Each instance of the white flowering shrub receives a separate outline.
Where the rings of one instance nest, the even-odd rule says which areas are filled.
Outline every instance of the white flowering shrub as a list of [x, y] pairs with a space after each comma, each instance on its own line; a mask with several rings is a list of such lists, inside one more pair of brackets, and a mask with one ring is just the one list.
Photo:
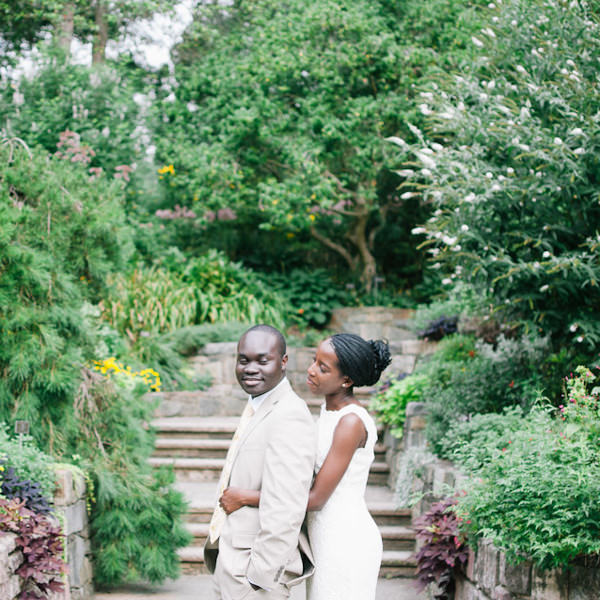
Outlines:
[[421, 91], [420, 109], [428, 126], [422, 131], [412, 126], [413, 140], [388, 139], [401, 150], [402, 193], [417, 193], [434, 208], [431, 219], [412, 232], [424, 239], [437, 267], [445, 271], [447, 285], [460, 280], [472, 283], [482, 295], [492, 298], [493, 308], [509, 320], [516, 320], [553, 337], [556, 343], [572, 343], [581, 350], [591, 350], [600, 343], [600, 96], [598, 89], [600, 66], [600, 33], [598, 4], [557, 0], [506, 0], [488, 6], [488, 23], [472, 41], [480, 57], [459, 72], [432, 79]]

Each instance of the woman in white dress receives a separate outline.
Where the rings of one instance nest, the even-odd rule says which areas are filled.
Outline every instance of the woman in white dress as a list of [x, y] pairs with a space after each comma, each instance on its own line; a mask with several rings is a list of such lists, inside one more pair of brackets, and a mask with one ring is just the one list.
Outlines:
[[[375, 600], [376, 586], [382, 554], [382, 540], [378, 529], [368, 511], [364, 497], [370, 466], [373, 460], [377, 433], [373, 419], [354, 397], [354, 386], [374, 385], [391, 360], [388, 345], [382, 341], [367, 341], [354, 334], [336, 334], [320, 343], [314, 360], [308, 370], [307, 382], [312, 391], [325, 397], [318, 423], [318, 448], [315, 478], [310, 492], [308, 506], [308, 530], [315, 561], [315, 574], [308, 582], [308, 600]], [[246, 505], [259, 506], [260, 492], [229, 487], [219, 501], [227, 513]]]

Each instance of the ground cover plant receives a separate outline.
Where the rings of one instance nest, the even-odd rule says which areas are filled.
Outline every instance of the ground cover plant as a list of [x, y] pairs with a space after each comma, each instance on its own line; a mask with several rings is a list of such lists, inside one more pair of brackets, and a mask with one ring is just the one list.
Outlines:
[[26, 508], [22, 500], [0, 498], [0, 532], [16, 534], [16, 546], [23, 554], [23, 563], [16, 569], [16, 573], [21, 579], [21, 590], [18, 596], [19, 600], [35, 600], [39, 598], [49, 597], [51, 593], [63, 592], [65, 586], [63, 579], [66, 572], [66, 566], [63, 558], [64, 540], [60, 525], [48, 516]]

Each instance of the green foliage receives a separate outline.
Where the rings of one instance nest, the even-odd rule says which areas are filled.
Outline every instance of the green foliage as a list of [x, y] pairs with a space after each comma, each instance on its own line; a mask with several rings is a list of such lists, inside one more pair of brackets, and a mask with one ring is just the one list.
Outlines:
[[425, 244], [448, 276], [446, 283], [463, 280], [473, 285], [477, 294], [491, 298], [493, 309], [501, 318], [551, 336], [555, 348], [571, 344], [591, 352], [600, 343], [598, 235], [600, 220], [598, 197], [598, 145], [600, 126], [598, 119], [597, 62], [600, 40], [597, 14], [588, 3], [510, 1], [490, 5], [485, 26], [473, 36], [472, 47], [479, 55], [457, 72], [432, 78], [421, 87], [421, 110], [427, 122], [421, 130], [413, 126], [410, 145], [396, 139], [412, 172], [400, 189], [419, 195], [433, 207], [433, 217], [414, 233], [425, 236]]
[[190, 369], [187, 357], [193, 354], [201, 347], [210, 342], [237, 341], [243, 332], [249, 327], [248, 323], [231, 322], [225, 323], [206, 324], [186, 327], [162, 334], [153, 333], [144, 337], [140, 337], [137, 343], [124, 349], [124, 356], [131, 357], [137, 362], [160, 373], [163, 389], [203, 389], [209, 385], [211, 379], [206, 375], [200, 375], [193, 373]]
[[[8, 128], [10, 134], [22, 139], [30, 146], [42, 145], [51, 155], [57, 152], [61, 132], [70, 131], [80, 136], [80, 146], [88, 149], [86, 160], [89, 168], [103, 169], [104, 177], [122, 179], [122, 175], [116, 168], [120, 166], [130, 167], [143, 158], [144, 149], [139, 135], [132, 135], [137, 126], [143, 124], [141, 110], [132, 97], [140, 88], [131, 72], [127, 78], [114, 67], [99, 68], [92, 70], [84, 66], [71, 64], [60, 55], [53, 52], [44, 52], [35, 62], [36, 72], [32, 78], [23, 76], [0, 90], [0, 126]], [[81, 153], [78, 158], [71, 157], [75, 161], [85, 162]]]
[[30, 159], [25, 150], [11, 140], [0, 148], [0, 311], [0, 364], [3, 374], [0, 384], [0, 418], [8, 422], [16, 418], [30, 420], [32, 433], [39, 442], [48, 442], [49, 424], [62, 425], [64, 416], [77, 385], [80, 365], [92, 355], [93, 335], [81, 311], [84, 298], [94, 298], [103, 288], [107, 272], [120, 266], [127, 250], [126, 230], [122, 225], [122, 210], [114, 187], [92, 185], [83, 171], [57, 159], [50, 160], [44, 152], [34, 151]]
[[487, 460], [492, 449], [499, 451], [506, 445], [506, 439], [511, 437], [512, 433], [518, 431], [523, 426], [524, 411], [521, 406], [512, 406], [504, 409], [501, 414], [494, 413], [476, 414], [467, 420], [457, 421], [451, 424], [446, 436], [440, 440], [441, 454], [465, 466], [470, 470], [478, 468]]
[[284, 300], [286, 311], [285, 317], [288, 322], [295, 322], [300, 325], [318, 328], [323, 328], [330, 319], [333, 309], [348, 304], [351, 299], [346, 291], [333, 281], [326, 269], [316, 269], [309, 271], [302, 269], [294, 269], [288, 273], [284, 274], [275, 273], [261, 276], [263, 285], [269, 289], [274, 289]]
[[438, 319], [444, 316], [457, 316], [467, 318], [482, 312], [484, 302], [475, 292], [473, 288], [465, 284], [458, 284], [451, 289], [444, 297], [432, 300], [428, 303], [419, 305], [416, 310], [411, 322], [411, 329], [416, 333], [424, 330], [431, 321]]
[[25, 436], [20, 440], [11, 438], [8, 433], [7, 423], [0, 423], [0, 459], [2, 463], [3, 470], [12, 467], [20, 480], [28, 480], [39, 483], [44, 494], [48, 499], [52, 498], [56, 484], [55, 478], [52, 466], [55, 462], [53, 458], [41, 451], [35, 446], [31, 437]]
[[[127, 257], [129, 236], [124, 217], [118, 185], [99, 180], [92, 184], [82, 167], [57, 158], [52, 159], [36, 148], [31, 154], [15, 139], [4, 140], [0, 148], [0, 336], [3, 342], [0, 348], [0, 419], [10, 424], [15, 418], [30, 420], [32, 434], [41, 448], [66, 462], [79, 457], [81, 466], [96, 483], [98, 501], [93, 509], [90, 524], [97, 563], [105, 564], [116, 550], [127, 557], [128, 572], [154, 580], [178, 574], [176, 549], [188, 540], [181, 527], [182, 496], [169, 487], [163, 476], [153, 474], [146, 462], [153, 448], [152, 436], [143, 425], [150, 420], [152, 408], [141, 397], [148, 389], [97, 381], [84, 366], [99, 358], [96, 353], [103, 341], [88, 305], [105, 293], [108, 273], [121, 269]], [[129, 488], [155, 509], [143, 511], [143, 517], [132, 509], [120, 528], [101, 527], [113, 500], [126, 507]], [[149, 563], [146, 548], [132, 543], [137, 539], [145, 540], [150, 528], [159, 542]], [[95, 572], [100, 581], [127, 576], [122, 570], [113, 571], [101, 568]]]
[[[371, 2], [291, 1], [284, 6], [262, 1], [235, 5], [226, 15], [217, 5], [203, 5], [183, 44], [176, 49], [177, 96], [158, 104], [157, 155], [165, 166], [173, 164], [175, 169], [160, 181], [172, 198], [170, 203], [192, 208], [202, 222], [224, 208], [234, 212], [238, 222], [277, 232], [283, 242], [308, 233], [321, 243], [326, 255], [316, 256], [317, 264], [328, 264], [336, 254], [353, 274], [362, 274], [364, 283], [370, 285], [375, 272], [376, 238], [388, 215], [396, 218], [403, 204], [395, 192], [399, 177], [383, 167], [391, 150], [382, 138], [397, 131], [408, 103], [405, 90], [410, 87], [410, 57], [396, 37], [396, 25], [390, 22], [380, 4]], [[414, 260], [395, 261], [410, 268]], [[253, 248], [242, 248], [243, 255], [250, 255]], [[414, 248], [403, 248], [413, 258]]]
[[[482, 437], [473, 430], [472, 440], [460, 450], [460, 456], [467, 459], [464, 464], [472, 476], [465, 496], [460, 497], [458, 513], [463, 519], [461, 529], [471, 537], [484, 536], [506, 551], [510, 560], [519, 561], [529, 557], [542, 568], [564, 567], [578, 557], [597, 554], [600, 550], [600, 509], [597, 501], [600, 490], [600, 446], [598, 442], [599, 418], [598, 403], [600, 390], [594, 386], [595, 378], [588, 369], [581, 368], [568, 382], [568, 395], [565, 410], [556, 417], [543, 408], [535, 407], [528, 416], [521, 419], [520, 427], [516, 428], [515, 414], [508, 416], [511, 431], [493, 433], [485, 423]], [[479, 458], [473, 461], [468, 458], [475, 453]]]
[[402, 378], [394, 379], [380, 387], [379, 391], [373, 396], [370, 405], [370, 409], [376, 412], [379, 420], [383, 423], [388, 425], [392, 428], [391, 432], [396, 438], [401, 438], [403, 434], [403, 428], [406, 415], [406, 407], [409, 402], [420, 402], [428, 382], [428, 377], [423, 374], [413, 374]]
[[148, 387], [141, 384], [131, 387], [131, 378], [117, 373], [108, 379], [99, 373], [85, 369], [82, 373], [83, 378], [75, 402], [75, 419], [70, 430], [64, 432], [68, 452], [81, 468], [91, 474], [95, 492], [95, 500], [90, 517], [92, 547], [95, 558], [95, 578], [98, 583], [111, 584], [140, 578], [155, 582], [170, 577], [176, 577], [179, 572], [179, 561], [175, 550], [189, 542], [189, 535], [185, 532], [181, 520], [186, 508], [181, 494], [172, 488], [173, 476], [172, 471], [156, 472], [147, 464], [154, 447], [154, 433], [141, 425], [150, 421], [155, 407], [144, 397]]
[[430, 381], [422, 397], [429, 407], [426, 434], [433, 452], [440, 457], [446, 457], [443, 442], [452, 423], [479, 413], [501, 412], [505, 407], [517, 405], [527, 409], [542, 383], [538, 370], [542, 358], [547, 351], [547, 339], [508, 339], [500, 337], [495, 346], [480, 342], [460, 361], [447, 361], [435, 355], [427, 366]]
[[103, 318], [113, 328], [130, 339], [134, 345], [151, 334], [164, 334], [193, 324], [239, 322], [253, 323], [265, 321], [276, 326], [282, 326], [284, 306], [282, 298], [260, 285], [250, 270], [230, 261], [221, 253], [211, 250], [206, 255], [187, 260], [181, 259], [165, 268], [157, 266], [147, 267], [140, 265], [129, 275], [118, 273], [111, 276], [109, 293], [103, 302]]

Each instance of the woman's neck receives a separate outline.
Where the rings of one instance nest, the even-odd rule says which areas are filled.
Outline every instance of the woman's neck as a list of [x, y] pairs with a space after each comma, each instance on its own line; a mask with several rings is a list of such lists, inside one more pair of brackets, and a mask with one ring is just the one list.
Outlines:
[[333, 411], [339, 410], [345, 406], [349, 404], [356, 404], [357, 402], [353, 394], [353, 390], [343, 390], [326, 396], [325, 399], [326, 410]]

